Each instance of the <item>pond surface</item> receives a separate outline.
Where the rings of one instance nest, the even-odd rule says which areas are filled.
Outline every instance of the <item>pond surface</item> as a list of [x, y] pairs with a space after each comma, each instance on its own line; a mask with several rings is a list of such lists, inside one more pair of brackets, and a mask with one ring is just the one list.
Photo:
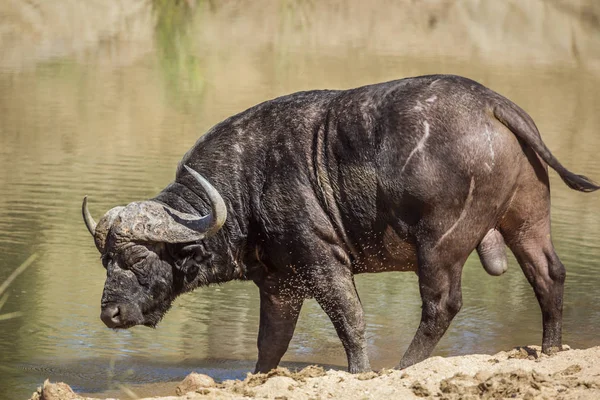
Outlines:
[[[21, 311], [23, 317], [0, 321], [0, 398], [27, 398], [44, 379], [64, 380], [83, 393], [117, 390], [123, 385], [180, 380], [193, 369], [220, 378], [243, 377], [255, 363], [259, 310], [258, 292], [252, 283], [235, 282], [197, 290], [178, 299], [156, 330], [140, 327], [125, 331], [108, 330], [98, 317], [105, 272], [80, 214], [82, 196], [89, 195], [91, 210], [96, 219], [113, 206], [152, 197], [173, 179], [177, 163], [203, 132], [222, 119], [262, 101], [299, 90], [319, 88], [338, 89], [428, 73], [452, 73], [468, 76], [509, 97], [532, 115], [551, 151], [570, 169], [600, 181], [600, 71], [580, 66], [498, 64], [426, 55], [405, 57], [365, 48], [346, 47], [283, 52], [280, 48], [248, 48], [243, 53], [199, 46], [184, 32], [172, 32], [149, 17], [145, 22], [158, 31], [147, 40], [108, 42], [77, 56], [63, 55], [0, 69], [0, 283], [34, 252], [39, 258], [9, 287], [10, 297], [0, 314]], [[463, 274], [463, 308], [433, 354], [494, 353], [517, 345], [541, 344], [541, 316], [534, 294], [513, 258], [506, 274], [500, 277], [487, 276], [476, 257], [470, 257]], [[582, 194], [568, 189], [551, 171], [553, 239], [568, 272], [564, 308], [564, 342], [575, 348], [600, 345], [600, 194]], [[416, 276], [412, 273], [387, 273], [357, 276], [357, 285], [366, 312], [369, 353], [374, 368], [395, 366], [414, 335], [421, 313]], [[329, 320], [313, 300], [304, 305], [293, 341], [283, 361], [289, 365], [321, 364], [345, 368], [345, 354]]]

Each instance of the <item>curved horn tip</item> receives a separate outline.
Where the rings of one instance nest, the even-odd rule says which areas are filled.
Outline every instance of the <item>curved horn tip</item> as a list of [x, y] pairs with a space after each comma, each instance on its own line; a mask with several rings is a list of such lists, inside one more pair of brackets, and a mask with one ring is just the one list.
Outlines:
[[[208, 184], [209, 188], [216, 190], [200, 173], [190, 167], [186, 165], [184, 165], [185, 169], [197, 180], [201, 182], [201, 183]], [[205, 185], [204, 185], [202, 186], [207, 186]]]
[[217, 232], [223, 225], [227, 217], [227, 207], [222, 197], [219, 193], [200, 173], [186, 165], [183, 165], [188, 172], [202, 185], [211, 202], [212, 212], [210, 216], [211, 220], [206, 235], [210, 236]]
[[199, 176], [198, 175], [204, 179], [197, 171], [187, 165], [183, 165], [186, 170], [195, 177]]
[[82, 213], [85, 224], [88, 230], [93, 237], [94, 237], [97, 224], [94, 220], [89, 211], [87, 205], [87, 200], [88, 196], [86, 194], [83, 199], [82, 208]]

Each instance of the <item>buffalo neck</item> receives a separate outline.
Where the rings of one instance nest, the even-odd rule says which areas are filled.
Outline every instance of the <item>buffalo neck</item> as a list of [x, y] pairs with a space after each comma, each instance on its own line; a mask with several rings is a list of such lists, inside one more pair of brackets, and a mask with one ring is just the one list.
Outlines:
[[[228, 207], [228, 214], [225, 224], [216, 234], [202, 240], [202, 244], [206, 251], [212, 253], [212, 266], [215, 270], [214, 281], [208, 283], [220, 283], [238, 279], [245, 279], [246, 272], [241, 257], [245, 243], [245, 227], [235, 205], [227, 198], [226, 194], [222, 192]], [[180, 212], [195, 214], [200, 216], [207, 215], [210, 211], [210, 206], [205, 194], [200, 189], [185, 183], [175, 181], [168, 186], [152, 200], [160, 202]], [[205, 177], [211, 181], [210, 176]]]

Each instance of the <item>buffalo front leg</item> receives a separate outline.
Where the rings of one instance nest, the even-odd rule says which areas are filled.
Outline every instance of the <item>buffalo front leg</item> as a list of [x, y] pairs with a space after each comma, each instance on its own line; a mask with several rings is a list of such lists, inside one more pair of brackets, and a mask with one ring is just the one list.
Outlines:
[[269, 293], [261, 288], [260, 293], [260, 324], [257, 344], [258, 346], [258, 359], [254, 373], [264, 373], [276, 368], [287, 349], [293, 334], [303, 301], [302, 296], [295, 297], [293, 296]]
[[365, 323], [362, 306], [355, 286], [352, 274], [348, 268], [338, 264], [332, 267], [315, 267], [312, 276], [312, 284], [316, 300], [329, 317], [333, 324], [346, 352], [348, 363], [348, 369], [350, 373], [357, 373], [371, 370], [368, 358], [365, 334]]
[[435, 347], [446, 331], [454, 317], [458, 312], [462, 305], [461, 278], [462, 268], [467, 256], [458, 261], [447, 259], [448, 253], [435, 248], [427, 251], [420, 251], [418, 271], [420, 292], [422, 300], [422, 312], [420, 324], [412, 341], [400, 362], [398, 368], [405, 368], [421, 361], [429, 357]]

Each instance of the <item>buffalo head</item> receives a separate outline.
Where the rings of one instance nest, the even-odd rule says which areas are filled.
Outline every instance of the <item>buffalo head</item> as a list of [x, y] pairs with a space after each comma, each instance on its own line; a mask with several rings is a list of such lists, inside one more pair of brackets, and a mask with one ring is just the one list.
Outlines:
[[225, 221], [227, 213], [225, 203], [216, 189], [195, 171], [186, 166], [187, 170], [206, 193], [210, 203], [211, 212], [204, 217], [180, 212], [157, 201], [134, 202], [124, 207], [116, 207], [110, 210], [96, 223], [87, 208], [87, 196], [83, 199], [82, 212], [84, 221], [101, 255], [102, 262], [107, 271], [101, 306], [101, 319], [109, 328], [128, 328], [135, 325], [155, 326], [160, 320], [178, 295], [204, 283], [202, 265], [210, 262], [211, 254], [207, 252], [202, 242], [219, 230]]

